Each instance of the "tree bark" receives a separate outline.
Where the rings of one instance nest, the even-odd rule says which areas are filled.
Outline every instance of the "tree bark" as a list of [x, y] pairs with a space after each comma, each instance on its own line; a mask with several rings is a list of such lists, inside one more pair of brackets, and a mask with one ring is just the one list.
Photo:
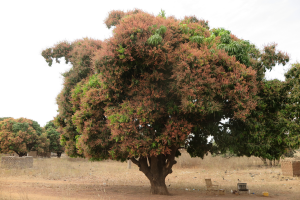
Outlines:
[[172, 166], [176, 163], [175, 158], [175, 154], [178, 148], [179, 147], [172, 146], [171, 149], [171, 154], [167, 155], [160, 154], [160, 155], [148, 157], [140, 157], [138, 161], [135, 158], [131, 158], [132, 163], [138, 165], [140, 171], [142, 171], [149, 180], [151, 185], [150, 193], [153, 194], [165, 195], [169, 195], [165, 182], [165, 179], [167, 175], [172, 173]]
[[57, 152], [57, 158], [60, 158], [62, 153], [63, 152]]
[[272, 166], [273, 166], [273, 162], [272, 161], [274, 160], [269, 160], [269, 165]]
[[161, 177], [158, 179], [154, 179], [154, 177], [151, 181], [150, 179], [151, 186], [150, 193], [152, 194], [169, 195], [169, 193], [166, 186], [165, 181], [165, 177]]
[[21, 152], [23, 153], [16, 153], [20, 156], [19, 157], [27, 156], [27, 153]]
[[133, 161], [129, 160], [127, 161], [128, 163], [128, 167], [126, 168], [131, 169], [131, 162]]

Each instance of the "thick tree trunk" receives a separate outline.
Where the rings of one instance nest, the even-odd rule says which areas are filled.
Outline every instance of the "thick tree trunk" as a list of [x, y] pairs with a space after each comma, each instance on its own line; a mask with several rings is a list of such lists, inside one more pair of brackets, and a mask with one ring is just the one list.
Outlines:
[[150, 193], [153, 194], [165, 195], [169, 195], [165, 182], [165, 179], [168, 174], [172, 173], [172, 166], [176, 163], [175, 158], [175, 154], [178, 148], [178, 147], [173, 146], [172, 148], [171, 146], [171, 154], [167, 155], [163, 155], [163, 154], [155, 156], [147, 157], [140, 157], [138, 161], [134, 158], [131, 158], [131, 161], [135, 164], [139, 166], [139, 170], [143, 172], [149, 180], [151, 185]]
[[20, 156], [19, 157], [27, 156], [27, 153], [16, 153]]
[[161, 177], [160, 179], [154, 180], [150, 180], [151, 186], [150, 193], [152, 194], [169, 195], [169, 193], [166, 186], [165, 181], [165, 177]]

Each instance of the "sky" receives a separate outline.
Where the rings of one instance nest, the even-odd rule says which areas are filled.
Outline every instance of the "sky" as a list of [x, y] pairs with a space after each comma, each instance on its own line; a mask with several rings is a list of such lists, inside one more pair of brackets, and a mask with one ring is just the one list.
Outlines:
[[248, 40], [262, 50], [263, 45], [275, 42], [278, 49], [288, 53], [290, 57], [290, 63], [284, 67], [279, 65], [265, 75], [270, 80], [275, 78], [284, 81], [284, 74], [289, 68], [291, 63], [300, 62], [300, 0], [183, 0], [153, 0], [149, 1], [117, 0], [104, 1], [100, 0], [86, 0], [82, 1], [72, 0], [60, 0], [44, 1], [20, 0], [10, 1], [0, 1], [0, 89], [0, 117], [27, 118], [38, 122], [41, 126], [45, 126], [47, 122], [53, 119], [57, 114], [58, 107], [55, 100], [63, 86], [63, 79], [61, 74], [71, 68], [71, 64], [54, 64], [50, 68], [41, 55], [42, 51], [62, 41], [72, 41], [86, 37], [96, 39], [103, 40], [112, 36], [112, 29], [107, 29], [103, 22], [111, 10], [121, 10], [125, 11], [138, 8], [157, 16], [161, 9], [165, 10], [167, 16], [174, 16], [179, 19], [189, 16], [195, 16], [200, 19], [208, 20], [210, 28], [217, 28], [222, 27], [230, 31], [239, 38]]

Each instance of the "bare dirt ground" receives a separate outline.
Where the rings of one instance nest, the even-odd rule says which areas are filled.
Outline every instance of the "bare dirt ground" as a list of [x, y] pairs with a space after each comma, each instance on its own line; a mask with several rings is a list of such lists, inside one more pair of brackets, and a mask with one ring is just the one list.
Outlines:
[[[144, 199], [156, 200], [159, 199], [173, 200], [190, 199], [217, 199], [221, 200], [238, 199], [265, 199], [300, 200], [300, 177], [283, 177], [280, 167], [261, 167], [260, 159], [252, 158], [233, 158], [227, 159], [208, 156], [203, 160], [196, 158], [191, 158], [184, 154], [179, 158], [177, 166], [173, 168], [173, 173], [166, 177], [166, 183], [171, 196], [149, 195], [150, 185], [146, 177], [133, 164], [131, 169], [127, 169], [127, 163], [123, 163], [111, 161], [95, 162], [89, 162], [82, 159], [74, 159], [66, 158], [34, 159], [34, 167], [30, 169], [0, 169], [0, 200], [26, 199], [33, 200], [54, 200], [97, 199], [104, 200], [133, 199], [131, 200]], [[210, 194], [206, 194], [204, 178], [211, 178], [214, 183], [226, 190], [226, 195]], [[231, 194], [230, 191], [236, 189], [236, 185], [239, 181], [247, 183], [248, 187], [251, 191], [251, 194], [243, 194], [239, 195]], [[263, 197], [262, 192], [269, 192], [270, 197]]]

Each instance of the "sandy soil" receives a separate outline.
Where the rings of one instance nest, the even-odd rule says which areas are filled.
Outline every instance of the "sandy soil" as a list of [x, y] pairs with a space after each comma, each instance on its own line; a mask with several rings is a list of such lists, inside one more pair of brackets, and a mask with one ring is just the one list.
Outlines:
[[[254, 161], [250, 159], [234, 160], [216, 160], [216, 158], [207, 158], [201, 161], [201, 166], [197, 165], [193, 167], [174, 167], [173, 173], [166, 177], [166, 184], [171, 195], [170, 196], [150, 195], [150, 183], [134, 164], [131, 169], [127, 169], [127, 164], [113, 161], [105, 162], [71, 161], [67, 159], [34, 159], [34, 168], [21, 170], [13, 169], [0, 169], [0, 200], [12, 200], [16, 199], [25, 200], [63, 200], [88, 199], [111, 200], [128, 199], [132, 200], [145, 199], [153, 200], [162, 199], [168, 200], [199, 199], [217, 199], [221, 200], [238, 199], [265, 199], [300, 200], [300, 177], [283, 177], [280, 167], [267, 168], [263, 167], [241, 167], [240, 161], [242, 163]], [[204, 178], [211, 178], [214, 183], [226, 190], [226, 195], [210, 194], [206, 194]], [[236, 189], [237, 181], [246, 182], [252, 194], [247, 194], [235, 195], [229, 191]], [[262, 193], [264, 191], [269, 192], [270, 197], [263, 197]], [[234, 164], [230, 168], [229, 164]]]
[[205, 191], [200, 191], [176, 189], [169, 188], [170, 196], [152, 195], [149, 194], [149, 186], [120, 186], [116, 185], [108, 186], [110, 185], [103, 186], [98, 183], [88, 182], [57, 181], [53, 180], [46, 181], [44, 180], [33, 180], [35, 181], [16, 179], [11, 179], [9, 180], [1, 181], [2, 189], [2, 196], [8, 198], [15, 199], [47, 199], [52, 200], [61, 199], [108, 199], [112, 200], [125, 199], [130, 199], [134, 200], [141, 199], [150, 199], [148, 200], [165, 199], [179, 200], [188, 199], [192, 200], [201, 199], [242, 199], [246, 200], [255, 199], [264, 199], [268, 198], [275, 199], [300, 199], [300, 196], [296, 196], [290, 192], [286, 192], [275, 195], [277, 196], [272, 195], [268, 197], [264, 197], [260, 194], [246, 194], [236, 195], [229, 193], [224, 195], [212, 194], [206, 194]]
[[[0, 195], [0, 199], [28, 199], [33, 200], [46, 199], [53, 200], [60, 199], [58, 200], [71, 199], [111, 199], [109, 200], [117, 199], [130, 199], [134, 200], [141, 199], [147, 199], [151, 200], [162, 199], [172, 199], [176, 200], [187, 199], [235, 199], [264, 199], [269, 198], [286, 200], [284, 199], [299, 200], [300, 198], [300, 181], [296, 179], [288, 181], [288, 185], [286, 188], [286, 179], [284, 182], [272, 183], [274, 188], [278, 187], [280, 189], [276, 192], [269, 189], [270, 197], [263, 197], [261, 193], [235, 195], [230, 193], [230, 186], [227, 185], [227, 193], [225, 195], [211, 194], [206, 194], [205, 190], [201, 189], [183, 188], [172, 188], [172, 184], [169, 188], [170, 196], [150, 195], [149, 192], [149, 185], [111, 185], [103, 183], [100, 183], [96, 180], [77, 180], [73, 179], [63, 180], [28, 179], [23, 179], [19, 177], [11, 177], [9, 178], [0, 178], [0, 184], [1, 190]], [[222, 186], [226, 187], [225, 183], [223, 181]]]

